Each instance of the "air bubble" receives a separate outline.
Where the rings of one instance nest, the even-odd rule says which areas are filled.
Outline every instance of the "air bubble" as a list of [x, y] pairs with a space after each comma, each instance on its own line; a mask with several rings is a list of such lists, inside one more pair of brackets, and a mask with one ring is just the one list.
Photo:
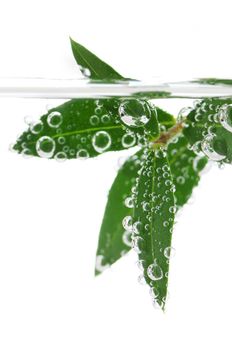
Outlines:
[[47, 122], [49, 126], [53, 128], [57, 128], [62, 124], [63, 118], [60, 112], [54, 111], [55, 112], [51, 112], [47, 117]]
[[123, 235], [122, 236], [123, 243], [129, 247], [132, 247], [132, 233], [128, 231], [124, 231]]
[[55, 142], [52, 138], [47, 136], [42, 136], [44, 137], [39, 138], [37, 142], [36, 143], [36, 150], [38, 155], [43, 158], [51, 158], [53, 155], [56, 147]]
[[34, 122], [30, 123], [30, 127], [29, 127], [31, 132], [34, 134], [39, 134], [43, 129], [43, 123], [40, 121], [36, 122]]
[[101, 117], [101, 122], [104, 124], [108, 124], [110, 121], [110, 116], [106, 114]]
[[170, 258], [174, 257], [175, 253], [175, 249], [172, 247], [166, 247], [164, 250], [164, 255], [167, 259], [171, 259]]
[[150, 264], [147, 269], [147, 274], [150, 279], [154, 281], [159, 280], [163, 278], [163, 272], [161, 268], [157, 263], [155, 260], [154, 263]]
[[123, 147], [128, 148], [134, 146], [136, 142], [136, 136], [132, 133], [127, 133], [122, 136], [122, 141], [121, 139], [122, 145]]
[[95, 133], [92, 139], [92, 143], [93, 147], [98, 153], [102, 153], [106, 151], [106, 150], [110, 148], [111, 144], [111, 138], [109, 134], [105, 131], [97, 131], [99, 132]]
[[192, 110], [192, 108], [190, 107], [185, 107], [181, 109], [178, 114], [177, 121], [179, 123], [180, 123], [184, 122], [189, 114]]
[[55, 156], [54, 158], [59, 162], [64, 162], [67, 158], [67, 156], [65, 152], [58, 152]]
[[32, 157], [32, 153], [30, 149], [26, 148], [24, 148], [21, 153], [25, 159], [30, 158]]
[[122, 223], [124, 229], [130, 232], [132, 232], [132, 218], [131, 216], [127, 216], [123, 218]]
[[144, 242], [143, 238], [142, 238], [139, 236], [135, 236], [134, 238], [133, 236], [132, 242], [132, 246], [135, 252], [139, 254], [141, 253], [144, 246]]
[[127, 197], [124, 202], [126, 207], [129, 208], [133, 208], [134, 206], [133, 202], [133, 198], [131, 197]]
[[62, 137], [58, 137], [58, 143], [62, 145], [65, 143], [65, 138], [61, 136]]
[[223, 127], [230, 132], [232, 132], [232, 104], [228, 105], [225, 105], [221, 107], [218, 113], [219, 119], [220, 122]]
[[91, 75], [91, 71], [87, 68], [81, 65], [79, 65], [79, 68], [81, 72], [84, 76], [84, 77], [89, 78]]
[[140, 221], [136, 221], [133, 225], [133, 233], [138, 235], [141, 234], [142, 228], [142, 223]]
[[133, 99], [127, 99], [129, 100], [125, 100], [120, 104], [119, 109], [119, 115], [123, 123], [130, 127], [138, 127], [145, 126], [149, 121], [151, 117], [150, 107], [149, 106], [147, 102], [139, 100]]
[[95, 126], [99, 124], [99, 117], [96, 115], [92, 115], [90, 118], [90, 124], [93, 126]]
[[213, 146], [214, 142], [214, 138], [215, 136], [210, 134], [205, 137], [201, 143], [201, 147], [204, 154], [210, 159], [214, 161], [220, 161], [226, 158], [226, 156], [218, 153], [214, 150]]
[[85, 149], [80, 149], [76, 154], [76, 156], [77, 158], [85, 160], [85, 159], [89, 158], [89, 154], [87, 150]]

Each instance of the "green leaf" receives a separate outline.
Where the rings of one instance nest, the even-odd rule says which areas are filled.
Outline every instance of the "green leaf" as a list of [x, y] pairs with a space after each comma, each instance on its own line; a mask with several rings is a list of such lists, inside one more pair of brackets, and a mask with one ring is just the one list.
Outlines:
[[175, 197], [177, 208], [182, 207], [188, 200], [192, 194], [193, 188], [197, 186], [200, 179], [200, 171], [204, 168], [207, 163], [207, 158], [203, 156], [197, 155], [191, 150], [189, 150], [188, 146], [188, 142], [185, 136], [181, 135], [178, 139], [168, 145], [168, 158], [175, 187]]
[[[126, 207], [122, 198], [130, 197], [131, 193], [131, 185], [126, 182], [123, 182], [127, 172], [130, 173], [131, 182], [134, 183], [140, 166], [141, 158], [141, 150], [127, 160], [121, 168], [115, 179], [108, 196], [108, 201], [105, 212], [100, 232], [98, 249], [97, 250], [97, 255], [103, 255], [106, 268], [110, 266], [131, 249], [130, 239], [132, 235], [125, 233], [121, 224], [123, 217], [132, 215], [132, 209]], [[192, 151], [188, 149], [188, 141], [182, 134], [175, 142], [168, 145], [167, 154], [171, 170], [173, 181], [175, 188], [174, 196], [177, 209], [185, 205], [191, 196], [193, 189], [198, 185], [200, 178], [200, 173], [208, 162], [206, 157], [197, 155]], [[123, 243], [128, 239], [128, 244]], [[159, 117], [164, 114], [158, 113]], [[97, 271], [96, 274], [98, 274], [102, 271]], [[115, 199], [120, 196], [120, 200]], [[117, 206], [117, 210], [113, 209]]]
[[[121, 102], [120, 98], [110, 98], [108, 99], [83, 99], [71, 100], [55, 108], [49, 110], [49, 112], [41, 117], [40, 121], [30, 124], [28, 130], [23, 133], [14, 145], [14, 149], [20, 153], [30, 156], [36, 156], [61, 160], [76, 158], [85, 158], [98, 156], [104, 152], [113, 151], [118, 151], [132, 147], [141, 142], [143, 137], [142, 129], [138, 132], [140, 128], [129, 130], [122, 124], [118, 115], [118, 109]], [[157, 115], [159, 120], [167, 127], [173, 124], [172, 116], [158, 108]], [[156, 130], [151, 129], [154, 135]]]
[[131, 248], [131, 233], [123, 230], [122, 221], [125, 216], [132, 215], [132, 203], [131, 190], [135, 183], [136, 176], [140, 166], [142, 152], [141, 150], [134, 155], [128, 158], [119, 170], [110, 190], [108, 196], [108, 200], [102, 222], [99, 236], [98, 249], [97, 247], [95, 274], [98, 275], [106, 268], [110, 266], [120, 258], [125, 253]]
[[196, 151], [203, 151], [206, 156], [210, 159], [216, 161], [228, 163], [232, 162], [232, 98], [208, 98], [210, 99], [205, 99], [199, 102], [196, 107], [187, 115], [186, 126], [183, 132], [190, 143]]
[[133, 244], [135, 249], [138, 253], [139, 259], [139, 263], [142, 268], [145, 280], [150, 287], [154, 302], [157, 303], [164, 309], [166, 300], [169, 265], [169, 259], [172, 251], [171, 244], [172, 233], [174, 221], [175, 205], [173, 192], [174, 188], [171, 172], [167, 158], [162, 149], [155, 150], [148, 150], [146, 158], [138, 179], [137, 192], [134, 209], [133, 220]]
[[27, 131], [22, 134], [15, 144], [14, 149], [21, 153], [48, 158], [65, 159], [94, 157], [104, 152], [123, 150], [137, 145], [137, 137], [135, 133], [127, 130], [119, 121], [118, 114], [118, 107], [120, 100], [116, 99], [103, 99], [99, 100], [89, 99], [70, 100], [64, 104], [52, 109], [46, 114], [42, 116], [40, 121], [30, 125]]
[[[122, 226], [122, 221], [125, 216], [132, 215], [132, 208], [128, 208], [125, 204], [125, 199], [131, 196], [131, 189], [135, 182], [135, 180], [138, 174], [138, 171], [141, 166], [142, 150], [140, 150], [134, 155], [130, 157], [121, 167], [115, 179], [109, 192], [108, 199], [100, 231], [97, 252], [97, 256], [96, 260], [97, 266], [95, 270], [96, 275], [100, 274], [104, 269], [109, 267], [114, 263], [122, 256], [131, 249], [131, 241], [130, 243], [131, 236], [130, 232], [125, 231]], [[170, 114], [156, 107], [159, 122], [163, 127], [168, 128], [174, 125], [175, 121], [174, 117]]]
[[192, 82], [195, 83], [205, 84], [212, 85], [232, 85], [232, 80], [230, 79], [226, 79], [210, 78], [200, 78], [202, 79], [198, 79]]
[[76, 42], [70, 38], [73, 54], [76, 61], [80, 67], [82, 72], [85, 76], [89, 76], [92, 80], [112, 80], [127, 80], [127, 79], [123, 77], [111, 67], [106, 63], [100, 59], [98, 57], [83, 46]]

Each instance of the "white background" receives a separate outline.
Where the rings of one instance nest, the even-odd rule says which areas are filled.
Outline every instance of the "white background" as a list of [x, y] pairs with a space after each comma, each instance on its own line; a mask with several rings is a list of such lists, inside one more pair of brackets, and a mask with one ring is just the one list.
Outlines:
[[[94, 349], [179, 349], [231, 349], [232, 280], [231, 179], [232, 169], [228, 166], [222, 171], [215, 166], [203, 176], [199, 188], [195, 191], [193, 204], [186, 205], [178, 219], [172, 241], [177, 253], [171, 262], [170, 281], [170, 297], [165, 314], [153, 308], [146, 287], [139, 285], [137, 279], [139, 272], [135, 264], [136, 258], [132, 252], [98, 278], [93, 277], [95, 254], [100, 223], [106, 201], [107, 192], [116, 173], [119, 158], [122, 154], [106, 154], [96, 159], [79, 162], [75, 160], [61, 163], [40, 159], [27, 160], [8, 151], [8, 146], [25, 127], [23, 120], [25, 115], [38, 116], [45, 111], [46, 101], [1, 99], [0, 180], [0, 202], [1, 208], [0, 231], [0, 350], [31, 349], [55, 350]], [[230, 1], [213, 2], [209, 1], [86, 1], [18, 1], [2, 0], [0, 6], [0, 76], [21, 76], [80, 77], [79, 72], [71, 53], [68, 35], [82, 43], [126, 76], [149, 76], [182, 77], [216, 76], [231, 78], [231, 14]]]

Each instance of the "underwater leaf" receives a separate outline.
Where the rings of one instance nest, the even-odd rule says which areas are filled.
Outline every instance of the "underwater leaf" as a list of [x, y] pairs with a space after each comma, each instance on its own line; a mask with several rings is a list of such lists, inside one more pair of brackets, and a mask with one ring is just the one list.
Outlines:
[[94, 157], [108, 151], [116, 151], [126, 149], [135, 146], [137, 142], [137, 137], [135, 133], [126, 129], [118, 120], [118, 107], [119, 103], [118, 99], [78, 99], [76, 100], [71, 100], [57, 107], [52, 109], [46, 114], [41, 117], [40, 121], [30, 125], [27, 131], [22, 134], [14, 146], [14, 149], [20, 153], [47, 158], [54, 158], [60, 160], [75, 158], [83, 158]]
[[98, 57], [83, 46], [76, 42], [70, 38], [71, 44], [72, 49], [74, 57], [80, 68], [83, 74], [93, 80], [105, 80], [103, 81], [112, 80], [127, 80], [106, 63], [100, 59]]
[[198, 102], [193, 110], [188, 115], [186, 121], [186, 126], [183, 131], [184, 134], [195, 151], [198, 152], [202, 151], [211, 160], [226, 163], [232, 163], [232, 98], [208, 98]]
[[188, 200], [192, 194], [193, 188], [197, 186], [200, 179], [200, 173], [203, 169], [207, 163], [207, 158], [203, 156], [197, 155], [192, 151], [188, 147], [188, 142], [185, 136], [181, 135], [175, 142], [169, 143], [167, 153], [168, 158], [171, 170], [173, 180], [176, 190], [174, 194], [177, 208], [182, 207]]
[[126, 253], [131, 248], [132, 240], [131, 233], [123, 229], [122, 222], [123, 218], [128, 215], [132, 215], [133, 207], [133, 200], [131, 194], [131, 190], [134, 185], [138, 170], [139, 170], [141, 161], [142, 152], [141, 150], [126, 160], [119, 170], [117, 175], [112, 185], [108, 195], [108, 199], [104, 214], [99, 236], [98, 249], [97, 247], [95, 274], [98, 275], [106, 268], [110, 266]]
[[[123, 229], [122, 220], [124, 217], [132, 215], [133, 208], [127, 207], [132, 199], [131, 187], [135, 184], [135, 180], [138, 175], [139, 168], [140, 170], [143, 151], [141, 150], [134, 155], [128, 158], [128, 159], [121, 167], [115, 179], [109, 192], [108, 199], [100, 231], [97, 251], [96, 266], [97, 264], [95, 271], [96, 275], [100, 274], [104, 269], [109, 267], [119, 259], [127, 252], [131, 249], [131, 233]], [[174, 125], [175, 121], [174, 117], [170, 114], [156, 107], [159, 122], [164, 128], [169, 128]], [[124, 204], [127, 200], [127, 206]]]
[[169, 259], [172, 253], [171, 240], [174, 221], [175, 206], [174, 199], [174, 186], [168, 161], [164, 151], [161, 148], [156, 150], [147, 150], [146, 158], [139, 174], [136, 197], [134, 206], [133, 221], [133, 245], [139, 257], [139, 264], [142, 270], [146, 282], [150, 287], [154, 302], [157, 303], [164, 309], [166, 300], [169, 264]]

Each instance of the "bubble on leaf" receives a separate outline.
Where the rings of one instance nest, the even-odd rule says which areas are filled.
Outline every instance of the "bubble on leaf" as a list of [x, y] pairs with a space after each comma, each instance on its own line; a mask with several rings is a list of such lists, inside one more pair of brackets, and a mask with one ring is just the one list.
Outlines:
[[149, 121], [151, 117], [151, 113], [149, 104], [145, 101], [140, 100], [136, 99], [127, 99], [129, 100], [125, 100], [120, 104], [119, 109], [119, 115], [122, 122], [129, 127], [135, 127], [133, 128], [145, 126]]
[[181, 185], [185, 183], [185, 179], [184, 176], [178, 176], [176, 180], [178, 184], [182, 184]]
[[102, 116], [101, 119], [102, 123], [104, 124], [108, 124], [110, 121], [110, 116], [106, 114]]
[[133, 233], [138, 235], [141, 234], [142, 230], [142, 222], [138, 221], [136, 221], [135, 223], [134, 221], [133, 228]]
[[34, 134], [39, 134], [43, 129], [43, 123], [40, 121], [36, 121], [38, 122], [34, 122], [30, 123], [30, 127], [29, 127], [31, 132]]
[[180, 123], [184, 122], [189, 114], [192, 110], [192, 108], [190, 107], [185, 107], [181, 109], [178, 114], [177, 121], [179, 123]]
[[154, 263], [150, 264], [147, 269], [147, 274], [150, 279], [154, 281], [159, 280], [163, 278], [163, 272], [161, 268], [157, 263], [155, 259]]
[[136, 266], [140, 269], [138, 270], [144, 271], [144, 265], [145, 261], [143, 260], [138, 260], [136, 264], [138, 265]]
[[32, 151], [30, 149], [26, 148], [24, 148], [21, 153], [25, 159], [33, 157], [32, 156]]
[[127, 133], [122, 136], [122, 141], [121, 139], [122, 145], [123, 147], [128, 148], [134, 146], [136, 142], [136, 137], [134, 133]]
[[166, 247], [164, 250], [164, 256], [168, 259], [169, 259], [175, 255], [175, 249], [172, 247]]
[[61, 151], [61, 152], [56, 153], [55, 157], [54, 158], [59, 162], [64, 162], [67, 158], [67, 157], [66, 153]]
[[210, 134], [208, 136], [207, 134], [201, 143], [201, 147], [204, 154], [211, 160], [216, 161], [220, 161], [226, 158], [226, 155], [220, 154], [219, 153], [215, 151], [214, 147], [215, 145], [214, 140], [215, 142], [215, 136]]
[[219, 120], [221, 124], [224, 128], [230, 132], [232, 132], [232, 104], [228, 105], [225, 105], [221, 107], [218, 113]]
[[49, 126], [53, 128], [57, 128], [62, 124], [63, 118], [60, 112], [56, 111], [49, 113], [47, 117], [47, 122]]
[[92, 139], [92, 143], [93, 147], [98, 153], [102, 153], [106, 151], [106, 150], [110, 148], [111, 144], [111, 138], [109, 134], [105, 131], [99, 131], [95, 133]]
[[132, 232], [132, 217], [130, 216], [125, 216], [122, 221], [123, 228], [127, 231]]
[[59, 137], [58, 138], [58, 143], [62, 145], [65, 143], [65, 138], [61, 136]]
[[81, 72], [84, 76], [84, 77], [89, 78], [91, 76], [91, 72], [88, 68], [81, 65], [79, 65], [79, 68]]
[[132, 233], [128, 231], [124, 231], [123, 236], [122, 234], [122, 239], [123, 243], [129, 247], [132, 247]]
[[87, 150], [85, 149], [80, 149], [76, 154], [76, 158], [78, 158], [84, 160], [88, 158], [89, 158], [89, 154]]
[[124, 202], [126, 207], [129, 208], [133, 208], [134, 204], [133, 202], [133, 198], [131, 197], [127, 197]]
[[54, 140], [50, 137], [46, 136], [42, 136], [44, 137], [39, 138], [36, 143], [36, 150], [38, 155], [43, 158], [50, 158], [53, 156], [55, 149], [56, 145]]
[[139, 236], [135, 236], [134, 238], [133, 236], [132, 243], [132, 248], [133, 248], [135, 252], [139, 254], [143, 250], [144, 244], [144, 240], [143, 238]]
[[90, 124], [93, 126], [95, 126], [99, 124], [99, 120], [100, 121], [98, 116], [96, 115], [92, 115], [90, 118]]

